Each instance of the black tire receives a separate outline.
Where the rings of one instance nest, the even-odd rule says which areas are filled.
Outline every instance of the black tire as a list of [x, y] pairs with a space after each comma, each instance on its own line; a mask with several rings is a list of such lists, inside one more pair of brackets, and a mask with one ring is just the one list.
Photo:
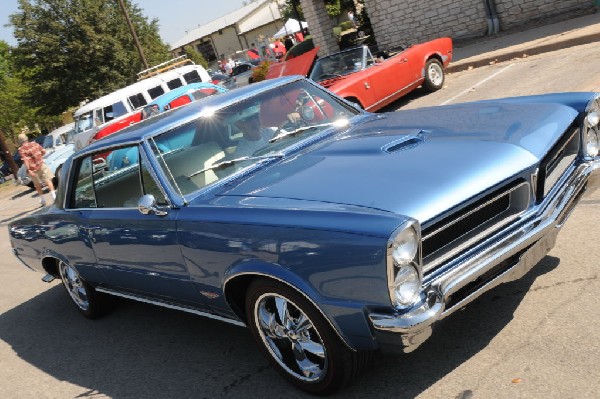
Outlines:
[[59, 273], [64, 287], [72, 302], [80, 312], [86, 317], [92, 319], [98, 318], [105, 314], [109, 309], [112, 302], [111, 298], [104, 294], [96, 292], [96, 290], [81, 278], [76, 270], [72, 267], [61, 261], [59, 263]]
[[359, 109], [364, 110], [364, 108], [358, 99], [357, 99], [353, 97], [348, 97], [350, 98], [344, 98], [348, 101], [356, 105]]
[[58, 188], [59, 178], [61, 172], [62, 166], [62, 165], [56, 169], [54, 178], [52, 180], [55, 190], [59, 189]]
[[431, 59], [426, 62], [425, 68], [425, 80], [423, 85], [426, 91], [434, 91], [438, 90], [442, 88], [445, 80], [445, 74], [442, 63], [436, 59]]
[[[353, 351], [345, 345], [329, 323], [310, 301], [297, 291], [286, 285], [269, 279], [256, 279], [250, 286], [246, 294], [246, 308], [248, 323], [256, 343], [275, 369], [289, 382], [300, 389], [312, 394], [323, 395], [331, 394], [347, 385], [367, 363], [370, 353], [363, 351]], [[304, 369], [300, 367], [299, 360], [303, 363]], [[286, 323], [282, 323], [281, 317], [285, 318]], [[299, 323], [300, 318], [303, 322]]]

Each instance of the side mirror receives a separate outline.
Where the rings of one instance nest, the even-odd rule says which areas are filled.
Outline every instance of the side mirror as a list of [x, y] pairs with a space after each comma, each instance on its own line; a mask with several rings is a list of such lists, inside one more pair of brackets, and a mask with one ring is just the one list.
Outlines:
[[150, 194], [146, 194], [141, 197], [138, 202], [138, 209], [141, 213], [145, 215], [149, 215], [153, 214], [159, 216], [164, 216], [168, 213], [166, 210], [162, 209], [156, 204], [156, 200], [154, 196]]

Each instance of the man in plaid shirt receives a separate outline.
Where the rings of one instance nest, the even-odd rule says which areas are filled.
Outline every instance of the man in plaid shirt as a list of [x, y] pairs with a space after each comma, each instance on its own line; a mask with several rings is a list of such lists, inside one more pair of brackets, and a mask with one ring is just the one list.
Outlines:
[[46, 203], [41, 183], [44, 182], [48, 188], [53, 199], [54, 200], [56, 196], [52, 180], [52, 173], [48, 167], [44, 162], [43, 157], [46, 151], [42, 146], [35, 142], [29, 142], [26, 134], [22, 133], [18, 135], [18, 139], [20, 146], [18, 150], [21, 158], [34, 184], [36, 190], [39, 195], [41, 205], [45, 207]]

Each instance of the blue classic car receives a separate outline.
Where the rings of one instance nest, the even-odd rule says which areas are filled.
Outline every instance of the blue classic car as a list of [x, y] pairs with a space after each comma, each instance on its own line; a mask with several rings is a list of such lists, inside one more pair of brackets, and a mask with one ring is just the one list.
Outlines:
[[284, 378], [305, 391], [326, 395], [344, 386], [366, 365], [371, 353], [377, 349], [411, 351], [424, 342], [443, 319], [497, 285], [521, 277], [550, 251], [558, 232], [581, 197], [597, 188], [600, 181], [599, 133], [600, 101], [594, 93], [567, 93], [516, 98], [378, 114], [366, 113], [308, 80], [298, 77], [288, 77], [259, 83], [203, 99], [132, 126], [75, 154], [64, 166], [57, 201], [51, 208], [11, 223], [9, 229], [14, 254], [29, 268], [43, 272], [45, 282], [60, 277], [76, 308], [87, 317], [96, 318], [109, 309], [114, 295], [177, 309], [248, 327], [261, 351]]

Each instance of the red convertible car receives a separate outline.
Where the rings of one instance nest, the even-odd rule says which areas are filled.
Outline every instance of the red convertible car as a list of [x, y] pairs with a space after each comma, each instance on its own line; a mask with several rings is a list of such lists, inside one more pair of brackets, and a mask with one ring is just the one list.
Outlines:
[[432, 92], [443, 87], [445, 77], [444, 70], [452, 59], [452, 42], [450, 38], [440, 38], [431, 41], [410, 46], [395, 53], [381, 52], [375, 54], [365, 45], [356, 47], [316, 59], [318, 47], [290, 60], [271, 65], [266, 79], [295, 74], [305, 75], [342, 97], [359, 105], [369, 111], [375, 111], [387, 105], [420, 86]]

